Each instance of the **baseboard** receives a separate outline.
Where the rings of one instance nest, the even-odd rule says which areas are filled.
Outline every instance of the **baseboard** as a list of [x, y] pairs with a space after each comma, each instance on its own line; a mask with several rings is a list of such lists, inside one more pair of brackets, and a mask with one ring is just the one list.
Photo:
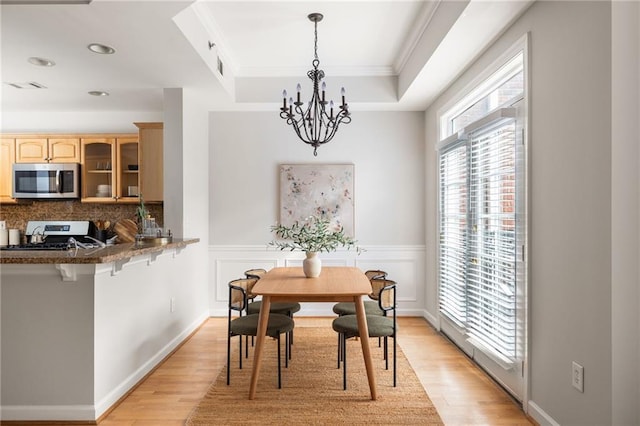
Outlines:
[[528, 401], [528, 410], [527, 414], [537, 422], [541, 426], [559, 426], [561, 425], [557, 422], [543, 410], [533, 401]]
[[429, 311], [423, 310], [422, 315], [435, 329], [439, 331], [440, 329], [440, 323], [439, 318], [437, 315], [433, 315], [428, 312]]
[[0, 411], [1, 415], [0, 420], [5, 421], [23, 421], [27, 420], [32, 421], [95, 421], [96, 415], [94, 406], [90, 405], [59, 405], [51, 406], [47, 405], [35, 406], [15, 405], [17, 406], [3, 405]]

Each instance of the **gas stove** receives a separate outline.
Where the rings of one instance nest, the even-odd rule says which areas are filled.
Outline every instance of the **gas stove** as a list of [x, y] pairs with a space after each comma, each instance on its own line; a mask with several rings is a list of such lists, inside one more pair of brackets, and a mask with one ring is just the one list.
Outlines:
[[37, 250], [41, 251], [48, 250], [55, 250], [60, 251], [67, 250], [74, 247], [68, 242], [57, 242], [59, 243], [51, 242], [45, 242], [41, 243], [31, 243], [15, 245], [9, 245], [5, 247], [0, 247], [1, 250]]
[[[103, 247], [106, 245], [89, 235], [96, 231], [93, 223], [89, 221], [28, 221], [26, 227], [25, 234], [28, 244], [11, 245], [4, 247], [0, 247], [1, 250], [36, 250], [40, 251], [47, 250], [67, 250], [73, 248], [96, 248]], [[44, 241], [36, 243], [31, 242], [32, 236], [40, 233]]]

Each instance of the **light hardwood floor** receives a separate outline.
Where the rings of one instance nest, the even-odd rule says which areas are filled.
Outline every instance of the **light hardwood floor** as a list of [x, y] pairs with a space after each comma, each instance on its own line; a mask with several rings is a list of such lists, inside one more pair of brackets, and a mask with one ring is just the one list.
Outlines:
[[[399, 321], [399, 344], [415, 371], [446, 425], [531, 425], [536, 423], [527, 418], [516, 403], [452, 344], [436, 332], [424, 319], [401, 317]], [[151, 425], [158, 426], [182, 425], [192, 409], [204, 395], [226, 361], [226, 318], [209, 318], [190, 339], [163, 363], [109, 413], [100, 421], [99, 426]], [[314, 318], [296, 317], [296, 327], [331, 326], [331, 318]], [[32, 424], [42, 426], [62, 423], [24, 423], [19, 425]]]

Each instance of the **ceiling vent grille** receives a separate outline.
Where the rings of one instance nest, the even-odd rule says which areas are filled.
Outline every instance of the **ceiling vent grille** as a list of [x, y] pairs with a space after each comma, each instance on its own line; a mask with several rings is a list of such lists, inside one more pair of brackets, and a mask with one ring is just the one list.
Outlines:
[[218, 55], [217, 57], [217, 69], [220, 75], [223, 76], [224, 76], [224, 65], [222, 61]]
[[20, 83], [12, 82], [8, 82], [4, 84], [6, 84], [15, 88], [20, 89], [46, 89], [47, 87], [42, 84], [35, 82], [28, 82]]

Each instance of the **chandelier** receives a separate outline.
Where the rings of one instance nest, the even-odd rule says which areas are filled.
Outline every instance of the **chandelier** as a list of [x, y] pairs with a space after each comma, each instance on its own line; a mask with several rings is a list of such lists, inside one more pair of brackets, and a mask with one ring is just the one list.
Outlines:
[[341, 87], [341, 103], [337, 108], [334, 116], [334, 101], [325, 101], [326, 82], [321, 83], [321, 95], [319, 91], [320, 83], [325, 76], [323, 70], [318, 69], [319, 63], [317, 48], [317, 23], [323, 19], [322, 13], [310, 13], [307, 18], [314, 23], [314, 58], [312, 62], [313, 69], [308, 71], [307, 76], [313, 81], [313, 94], [310, 101], [306, 104], [306, 109], [303, 108], [305, 104], [300, 100], [301, 90], [301, 84], [296, 85], [297, 94], [295, 103], [291, 96], [287, 102], [287, 91], [283, 90], [283, 105], [280, 109], [280, 117], [286, 120], [287, 124], [291, 125], [299, 138], [305, 143], [314, 147], [314, 156], [317, 156], [317, 149], [321, 145], [331, 141], [341, 123], [347, 124], [351, 122], [351, 118], [345, 98], [345, 89]]

